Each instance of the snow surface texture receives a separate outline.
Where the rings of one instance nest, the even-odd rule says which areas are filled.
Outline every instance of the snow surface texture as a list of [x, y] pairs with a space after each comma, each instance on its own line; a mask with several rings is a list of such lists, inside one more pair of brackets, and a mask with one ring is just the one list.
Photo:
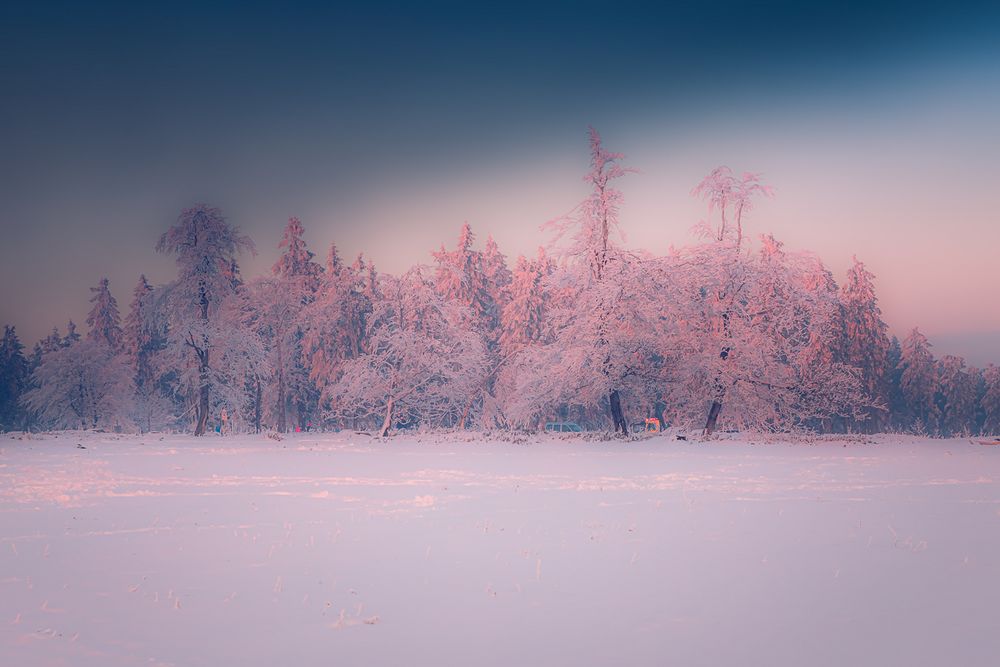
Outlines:
[[394, 438], [387, 443], [354, 434], [301, 434], [278, 441], [261, 436], [217, 437], [59, 433], [39, 436], [0, 435], [0, 664], [5, 665], [908, 665], [996, 665], [1000, 655], [1000, 451], [961, 439], [932, 441], [906, 437], [808, 443], [682, 442], [663, 436], [630, 443], [544, 438], [515, 445], [474, 436]]

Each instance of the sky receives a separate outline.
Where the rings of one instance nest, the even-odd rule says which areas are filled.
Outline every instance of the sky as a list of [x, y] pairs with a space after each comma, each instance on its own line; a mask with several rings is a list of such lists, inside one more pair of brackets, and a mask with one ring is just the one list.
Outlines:
[[1000, 135], [1000, 10], [995, 3], [870, 3], [719, 2], [421, 3], [304, 4], [232, 3], [3, 3], [0, 20], [0, 323], [12, 323], [28, 345], [71, 317], [83, 328], [91, 287], [106, 275], [124, 312], [140, 272], [159, 284], [174, 277], [173, 261], [154, 252], [155, 242], [183, 208], [203, 201], [219, 207], [258, 243], [259, 255], [242, 261], [244, 275], [262, 274], [273, 263], [284, 223], [291, 214], [302, 218], [309, 244], [321, 258], [332, 241], [349, 257], [363, 250], [381, 270], [396, 272], [429, 258], [442, 242], [452, 245], [464, 220], [481, 237], [492, 234], [511, 260], [548, 242], [539, 225], [569, 210], [585, 193], [589, 124], [639, 172], [621, 181], [626, 200], [621, 219], [628, 245], [659, 252], [694, 240], [689, 231], [705, 213], [689, 191], [715, 165], [760, 173], [777, 195], [757, 206], [746, 224], [750, 234], [773, 233], [791, 249], [815, 251], [842, 280], [854, 254], [874, 272], [885, 318], [897, 336], [918, 325], [931, 339], [937, 354], [960, 354], [976, 365], [1000, 361], [999, 261], [1000, 219], [995, 201]]

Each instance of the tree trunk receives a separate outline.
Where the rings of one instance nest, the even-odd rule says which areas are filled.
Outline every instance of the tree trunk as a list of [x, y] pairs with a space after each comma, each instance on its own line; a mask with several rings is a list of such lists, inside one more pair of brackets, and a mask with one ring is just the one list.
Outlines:
[[284, 360], [280, 337], [279, 337], [276, 344], [278, 372], [277, 403], [277, 429], [279, 433], [283, 433], [287, 432], [286, 408], [284, 373]]
[[254, 420], [255, 432], [259, 434], [261, 432], [262, 400], [262, 387], [259, 377], [255, 381], [256, 386], [255, 389], [255, 399]]
[[616, 433], [620, 432], [623, 437], [628, 434], [627, 424], [624, 416], [619, 393], [617, 389], [612, 389], [609, 396], [610, 409]]
[[722, 407], [721, 396], [720, 398], [713, 400], [709, 411], [704, 430], [704, 435], [711, 435], [717, 427], [717, 420]]
[[394, 400], [390, 397], [387, 405], [386, 412], [382, 427], [379, 432], [379, 437], [384, 438], [388, 435], [392, 422], [392, 415], [394, 404]]
[[194, 435], [199, 436], [204, 435], [207, 429], [208, 416], [209, 412], [209, 387], [206, 381], [200, 386], [199, 396], [199, 400], [196, 413], [197, 417], [197, 422]]
[[458, 428], [465, 431], [467, 424], [467, 420], [471, 410], [471, 408], [475, 399], [475, 395], [472, 395], [467, 402], [464, 409], [459, 423]]
[[[715, 394], [709, 412], [703, 434], [707, 436], [711, 435], [717, 427], [717, 420], [722, 408], [722, 402], [725, 392], [725, 388], [722, 383], [721, 377], [717, 376], [714, 384]], [[725, 362], [728, 358], [731, 348], [727, 346], [722, 349], [720, 353], [720, 358]], [[724, 330], [728, 335], [728, 312], [723, 315]]]
[[[197, 422], [194, 435], [199, 436], [204, 435], [207, 429], [209, 410], [209, 354], [207, 338], [203, 337], [203, 348], [195, 347], [192, 335], [191, 343], [194, 348], [199, 361], [199, 400], [197, 408]], [[199, 299], [201, 310], [201, 320], [207, 322], [209, 318], [208, 312], [209, 302], [207, 291], [204, 281], [199, 281]]]
[[287, 429], [286, 413], [285, 408], [285, 392], [283, 372], [279, 371], [278, 379], [277, 400], [277, 430], [281, 433], [285, 433]]

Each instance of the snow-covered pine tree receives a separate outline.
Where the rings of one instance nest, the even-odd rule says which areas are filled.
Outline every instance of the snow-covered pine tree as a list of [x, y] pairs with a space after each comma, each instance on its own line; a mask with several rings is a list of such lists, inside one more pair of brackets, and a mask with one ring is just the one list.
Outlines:
[[467, 398], [459, 423], [461, 429], [483, 413], [482, 406], [495, 404], [492, 398], [492, 388], [501, 365], [504, 361], [499, 352], [498, 343], [501, 333], [501, 317], [503, 305], [508, 298], [507, 292], [511, 277], [505, 259], [491, 235], [487, 240], [485, 252], [473, 249], [475, 237], [467, 221], [461, 229], [456, 249], [450, 252], [443, 247], [432, 254], [436, 261], [436, 289], [445, 299], [457, 301], [470, 316], [468, 328], [481, 337], [488, 353], [487, 370], [482, 378], [482, 385], [474, 389]]
[[111, 349], [117, 352], [121, 348], [123, 335], [121, 325], [121, 320], [116, 300], [110, 291], [108, 278], [102, 278], [97, 288], [90, 288], [93, 295], [90, 300], [93, 305], [87, 317], [86, 322], [89, 327], [88, 338], [101, 341], [109, 345]]
[[902, 341], [900, 365], [901, 370], [900, 387], [906, 408], [905, 425], [909, 428], [921, 433], [936, 434], [938, 430], [939, 411], [935, 401], [937, 386], [937, 377], [934, 357], [930, 350], [931, 345], [923, 334], [915, 327], [908, 336]]
[[528, 260], [523, 256], [518, 257], [509, 290], [509, 298], [503, 310], [501, 320], [500, 350], [503, 356], [508, 356], [525, 346], [540, 342], [542, 338], [545, 303], [544, 280], [546, 276], [544, 264], [544, 250], [540, 249], [542, 257], [539, 261]]
[[442, 246], [440, 250], [431, 253], [436, 262], [435, 283], [437, 291], [446, 299], [457, 301], [471, 313], [473, 320], [470, 325], [483, 333], [485, 338], [489, 339], [488, 333], [497, 327], [497, 309], [484, 265], [483, 253], [473, 248], [475, 237], [468, 222], [462, 225], [456, 249], [449, 251]]
[[970, 434], [975, 426], [976, 398], [976, 369], [968, 369], [963, 358], [953, 355], [945, 355], [937, 364], [938, 388], [939, 398], [937, 402], [940, 415], [940, 431], [943, 436], [950, 437]]
[[195, 435], [203, 435], [206, 431], [211, 407], [211, 391], [225, 367], [213, 366], [212, 351], [226, 336], [227, 332], [214, 317], [226, 299], [233, 295], [237, 284], [236, 255], [242, 252], [255, 252], [253, 242], [226, 221], [219, 209], [202, 204], [182, 211], [175, 225], [162, 235], [156, 247], [159, 252], [175, 255], [179, 272], [178, 277], [169, 287], [169, 300], [171, 304], [170, 339], [174, 358], [181, 364], [188, 363], [181, 380], [195, 411]]
[[310, 379], [320, 394], [320, 401], [329, 401], [329, 386], [339, 379], [345, 362], [364, 353], [367, 348], [366, 336], [373, 304], [378, 300], [377, 274], [373, 265], [368, 264], [360, 254], [352, 265], [344, 265], [335, 245], [331, 244], [327, 257], [326, 267], [315, 300], [306, 307], [302, 314], [303, 331], [302, 350]]
[[62, 343], [62, 337], [58, 328], [54, 326], [49, 335], [39, 341], [33, 349], [32, 362], [32, 370], [39, 364], [42, 356], [46, 353], [59, 348]]
[[[25, 392], [35, 387], [34, 382], [34, 373], [40, 366], [45, 355], [59, 349], [62, 345], [62, 337], [58, 328], [54, 326], [49, 334], [34, 345], [29, 359]], [[36, 411], [32, 410], [25, 405], [22, 394], [21, 404], [24, 415], [24, 429], [32, 428], [38, 424], [38, 415]]]
[[[67, 324], [67, 334], [57, 343], [62, 347], [68, 347], [81, 340], [81, 336], [77, 331], [76, 325], [72, 319], [70, 319]], [[54, 330], [54, 334], [58, 335], [56, 330]]]
[[908, 419], [905, 399], [902, 392], [902, 376], [903, 370], [901, 362], [902, 356], [902, 347], [898, 338], [894, 334], [890, 340], [890, 346], [887, 353], [887, 364], [888, 372], [887, 376], [888, 396], [889, 424], [895, 430], [905, 430], [908, 426], [907, 419]]
[[131, 371], [135, 394], [132, 420], [141, 432], [146, 432], [169, 425], [174, 421], [173, 406], [167, 396], [169, 383], [161, 381], [157, 360], [157, 356], [166, 345], [167, 332], [165, 326], [165, 318], [156, 313], [154, 291], [143, 273], [139, 279], [133, 291], [133, 297], [122, 328], [122, 347]]
[[983, 376], [985, 389], [979, 405], [983, 415], [982, 433], [1000, 436], [1000, 366], [990, 364], [984, 369]]
[[0, 342], [0, 431], [8, 431], [24, 427], [24, 414], [19, 402], [22, 394], [26, 389], [28, 377], [28, 362], [23, 353], [24, 347], [18, 337], [14, 326], [5, 325], [3, 338]]
[[483, 272], [486, 288], [493, 308], [488, 315], [492, 333], [490, 342], [491, 346], [496, 346], [500, 333], [500, 323], [503, 311], [510, 298], [510, 288], [512, 281], [512, 274], [508, 266], [506, 257], [500, 250], [492, 235], [488, 235], [482, 256]]
[[[253, 280], [249, 286], [248, 305], [252, 313], [249, 321], [267, 349], [271, 377], [262, 396], [263, 416], [280, 432], [287, 432], [290, 414], [297, 426], [304, 427], [311, 419], [319, 394], [309, 380], [309, 371], [305, 364], [302, 342], [304, 335], [302, 324], [303, 310], [314, 301], [322, 278], [323, 268], [313, 260], [314, 254], [309, 250], [303, 237], [303, 226], [298, 218], [290, 217], [278, 247], [284, 249], [272, 268], [272, 277]], [[255, 428], [259, 428], [259, 418], [255, 409]]]
[[284, 249], [272, 269], [272, 275], [279, 278], [288, 279], [293, 278], [304, 282], [304, 287], [310, 292], [315, 292], [318, 288], [323, 269], [321, 265], [313, 260], [314, 254], [309, 250], [303, 237], [304, 229], [298, 217], [290, 217], [284, 230], [282, 239], [278, 244], [279, 249]]
[[[803, 350], [798, 363], [802, 375], [810, 378], [825, 375], [834, 364], [842, 363], [844, 358], [843, 309], [839, 302], [839, 288], [831, 272], [817, 260], [813, 270], [806, 270], [803, 276], [805, 289], [811, 295], [814, 302], [826, 306], [814, 310], [810, 313], [809, 342]], [[844, 428], [844, 418], [834, 413], [817, 418], [809, 427], [819, 431], [827, 432]]]
[[132, 367], [137, 388], [153, 382], [153, 372], [151, 360], [154, 351], [154, 334], [151, 328], [147, 312], [149, 306], [148, 299], [153, 290], [143, 273], [133, 291], [133, 297], [127, 313], [122, 331], [123, 348]]
[[854, 257], [852, 266], [849, 270], [846, 282], [841, 286], [840, 299], [843, 311], [844, 336], [843, 349], [845, 362], [859, 369], [868, 395], [880, 407], [868, 411], [866, 420], [862, 427], [870, 431], [879, 430], [886, 422], [888, 398], [888, 355], [890, 344], [887, 332], [888, 328], [882, 318], [874, 287], [874, 274], [867, 270], [864, 264]]

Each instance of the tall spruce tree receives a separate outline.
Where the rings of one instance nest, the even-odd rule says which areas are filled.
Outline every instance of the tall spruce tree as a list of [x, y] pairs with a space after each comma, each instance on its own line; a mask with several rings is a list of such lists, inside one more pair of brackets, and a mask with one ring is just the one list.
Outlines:
[[486, 317], [488, 323], [489, 333], [488, 344], [492, 347], [496, 346], [500, 332], [500, 327], [503, 310], [510, 299], [510, 288], [512, 281], [512, 274], [506, 259], [491, 234], [487, 239], [482, 255], [483, 271], [483, 276], [491, 307], [490, 311]]
[[122, 333], [123, 347], [132, 367], [137, 387], [141, 387], [153, 381], [152, 355], [155, 351], [154, 344], [155, 338], [148, 315], [150, 307], [149, 298], [153, 290], [143, 273], [133, 291], [133, 297], [126, 316]]
[[157, 251], [175, 256], [179, 274], [170, 287], [171, 316], [170, 335], [175, 350], [186, 349], [188, 359], [194, 372], [185, 374], [185, 384], [195, 411], [195, 436], [206, 433], [211, 405], [211, 389], [219, 380], [218, 372], [226, 369], [213, 367], [213, 349], [226, 332], [215, 317], [225, 300], [234, 294], [237, 286], [236, 256], [242, 252], [256, 252], [252, 240], [226, 221], [219, 209], [202, 204], [182, 211], [175, 224], [162, 235], [156, 247]]
[[517, 261], [509, 291], [509, 298], [502, 312], [502, 325], [499, 343], [502, 354], [508, 356], [524, 346], [538, 342], [542, 339], [545, 296], [543, 283], [545, 275], [545, 268], [541, 261], [531, 261], [520, 255]]
[[[81, 340], [81, 336], [77, 331], [76, 323], [71, 319], [67, 322], [67, 334], [58, 343], [60, 347], [68, 347]], [[58, 333], [54, 329], [54, 333]]]
[[887, 364], [888, 372], [887, 376], [888, 394], [889, 423], [893, 429], [902, 430], [909, 426], [906, 422], [908, 415], [901, 387], [903, 370], [901, 361], [902, 357], [902, 345], [895, 335], [890, 338], [890, 345], [887, 355]]
[[938, 375], [938, 407], [940, 415], [940, 433], [947, 437], [951, 437], [970, 434], [975, 427], [977, 370], [966, 367], [964, 359], [954, 355], [946, 355], [937, 363]]
[[335, 245], [331, 244], [327, 257], [326, 267], [315, 299], [302, 312], [303, 332], [302, 347], [311, 380], [324, 403], [329, 401], [329, 387], [339, 379], [348, 360], [356, 358], [366, 351], [372, 306], [379, 298], [375, 268], [359, 254], [354, 263], [347, 266], [341, 259]]
[[923, 433], [934, 434], [938, 432], [939, 410], [935, 400], [937, 385], [937, 376], [934, 357], [930, 350], [931, 345], [923, 334], [915, 327], [901, 344], [900, 377], [900, 387], [905, 406], [906, 414], [904, 421], [906, 427]]
[[20, 399], [27, 386], [29, 366], [23, 352], [24, 348], [17, 335], [14, 326], [5, 325], [3, 338], [0, 342], [0, 431], [7, 431], [24, 427], [24, 414], [20, 404]]
[[313, 261], [314, 255], [308, 248], [303, 236], [305, 231], [302, 224], [298, 217], [290, 217], [284, 230], [282, 239], [279, 243], [278, 248], [283, 250], [272, 268], [272, 275], [279, 278], [292, 278], [305, 281], [305, 288], [314, 293], [318, 286], [323, 267], [318, 263]]
[[317, 393], [309, 381], [302, 344], [303, 337], [302, 314], [304, 309], [314, 301], [323, 270], [319, 264], [313, 261], [314, 254], [309, 250], [303, 237], [303, 226], [298, 218], [290, 217], [278, 247], [283, 250], [272, 268], [272, 278], [254, 280], [250, 285], [250, 307], [253, 312], [252, 325], [266, 347], [272, 375], [261, 398], [263, 402], [262, 411], [280, 433], [289, 430], [289, 414], [300, 428], [307, 425], [315, 408]]
[[[474, 249], [475, 235], [466, 221], [461, 228], [457, 246], [454, 250], [446, 250], [443, 245], [439, 251], [431, 252], [436, 262], [435, 282], [438, 293], [447, 300], [454, 300], [468, 309], [473, 318], [471, 326], [487, 340], [497, 324], [497, 309], [484, 266], [483, 253]], [[496, 271], [498, 267], [491, 267]]]
[[89, 327], [88, 338], [106, 343], [112, 350], [117, 351], [122, 347], [122, 335], [121, 320], [116, 300], [110, 291], [108, 278], [102, 278], [97, 288], [91, 288], [93, 295], [90, 300], [93, 305], [87, 317], [86, 322]]
[[983, 418], [982, 432], [985, 434], [1000, 435], [1000, 366], [991, 364], [983, 371], [984, 391], [979, 403]]
[[855, 256], [846, 281], [841, 287], [840, 298], [843, 313], [844, 341], [843, 347], [845, 363], [859, 369], [865, 389], [871, 399], [881, 407], [868, 410], [866, 423], [862, 425], [865, 430], [874, 431], [880, 429], [886, 422], [888, 402], [888, 355], [890, 344], [887, 332], [888, 328], [882, 318], [874, 287], [874, 276]]
[[134, 413], [133, 420], [140, 431], [148, 431], [170, 425], [174, 420], [174, 407], [169, 399], [169, 378], [177, 374], [171, 369], [161, 369], [158, 359], [167, 344], [167, 333], [165, 313], [158, 312], [155, 289], [148, 283], [145, 275], [141, 275], [133, 291], [133, 297], [124, 321], [122, 337], [124, 354], [130, 369], [135, 390]]

